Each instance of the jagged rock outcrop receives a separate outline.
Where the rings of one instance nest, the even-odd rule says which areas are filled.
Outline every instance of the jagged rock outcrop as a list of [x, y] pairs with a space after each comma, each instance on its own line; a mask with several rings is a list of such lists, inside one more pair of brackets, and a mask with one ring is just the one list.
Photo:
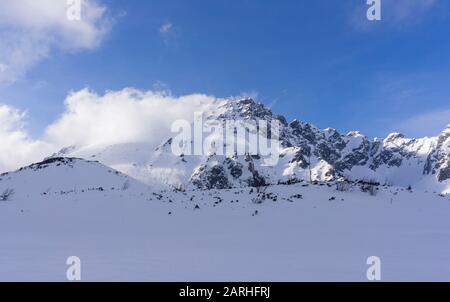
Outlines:
[[[266, 121], [269, 126], [275, 121], [279, 122], [280, 127], [279, 138], [280, 143], [279, 160], [275, 165], [269, 167], [261, 156], [239, 155], [227, 156], [213, 150], [205, 155], [191, 155], [175, 156], [171, 150], [172, 138], [155, 151], [147, 150], [154, 153], [152, 163], [142, 167], [138, 164], [132, 164], [139, 172], [132, 176], [147, 183], [147, 175], [159, 178], [163, 184], [190, 186], [201, 189], [223, 189], [231, 187], [258, 186], [304, 180], [332, 181], [336, 179], [345, 178], [352, 180], [375, 180], [380, 183], [405, 186], [414, 185], [427, 189], [435, 185], [438, 191], [450, 187], [450, 126], [438, 136], [429, 138], [410, 139], [399, 133], [390, 134], [387, 138], [371, 140], [366, 136], [356, 131], [344, 135], [331, 128], [322, 130], [309, 123], [296, 120], [289, 122], [282, 116], [274, 114], [270, 109], [250, 98], [244, 98], [219, 103], [209, 112], [204, 112], [204, 119], [208, 124], [223, 125], [228, 121]], [[266, 132], [261, 132], [268, 138], [274, 138], [269, 127]], [[57, 154], [70, 155], [72, 148], [68, 148]]]
[[[284, 117], [273, 114], [271, 110], [249, 98], [238, 100], [232, 100], [223, 105], [218, 116], [208, 116], [210, 120], [218, 121], [230, 119], [235, 120], [266, 120], [269, 124], [274, 120], [280, 121], [280, 142], [282, 147], [280, 160], [275, 167], [265, 167], [260, 160], [247, 156], [234, 157], [216, 156], [215, 166], [207, 168], [201, 165], [193, 173], [190, 179], [192, 184], [199, 188], [224, 188], [236, 186], [258, 186], [277, 183], [295, 179], [328, 181], [343, 177], [354, 180], [369, 179], [375, 179], [382, 183], [404, 184], [419, 181], [421, 177], [428, 175], [435, 176], [437, 182], [445, 182], [450, 180], [450, 169], [449, 144], [450, 130], [445, 131], [436, 138], [410, 139], [399, 133], [390, 134], [385, 140], [376, 139], [372, 141], [357, 131], [346, 134], [341, 134], [335, 129], [328, 129], [322, 130], [310, 124], [296, 120], [288, 123]], [[406, 175], [410, 177], [417, 179], [407, 179]]]

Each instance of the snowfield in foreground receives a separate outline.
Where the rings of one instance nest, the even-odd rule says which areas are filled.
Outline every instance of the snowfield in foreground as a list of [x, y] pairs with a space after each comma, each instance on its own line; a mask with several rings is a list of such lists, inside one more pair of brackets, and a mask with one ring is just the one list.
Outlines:
[[380, 257], [382, 281], [450, 281], [450, 126], [435, 137], [410, 140], [397, 132], [384, 139], [371, 140], [357, 131], [342, 135], [332, 128], [322, 130], [310, 124], [295, 120], [290, 123], [261, 104], [247, 98], [218, 104], [216, 109], [205, 113], [205, 120], [220, 124], [230, 120], [281, 122], [279, 139], [282, 147], [278, 165], [266, 166], [259, 155], [220, 156], [213, 152], [201, 156], [175, 155], [172, 151], [173, 137], [155, 149], [148, 143], [138, 142], [106, 146], [72, 146], [64, 148], [39, 163], [0, 175], [0, 281], [66, 281], [67, 258], [75, 255], [81, 259], [82, 281], [367, 281], [367, 259], [372, 256]]
[[225, 190], [176, 192], [155, 192], [134, 183], [121, 189], [106, 188], [91, 191], [80, 188], [70, 192], [25, 195], [18, 191], [7, 201], [0, 201], [0, 281], [66, 281], [66, 261], [69, 256], [77, 256], [81, 259], [82, 281], [353, 281], [366, 281], [367, 260], [368, 256], [379, 256], [382, 262], [382, 277], [384, 281], [411, 281], [450, 280], [450, 198], [432, 193], [411, 192], [403, 188], [380, 187], [375, 197], [363, 192], [356, 185], [347, 192], [336, 192], [336, 186], [299, 184], [268, 187], [263, 198], [250, 188]]

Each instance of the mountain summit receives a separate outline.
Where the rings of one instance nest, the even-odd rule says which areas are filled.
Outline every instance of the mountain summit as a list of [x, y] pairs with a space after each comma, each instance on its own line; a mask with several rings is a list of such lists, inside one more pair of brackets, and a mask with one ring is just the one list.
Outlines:
[[189, 155], [175, 156], [171, 150], [172, 138], [153, 151], [144, 143], [138, 143], [89, 149], [66, 148], [63, 156], [73, 156], [97, 160], [104, 164], [149, 184], [189, 187], [201, 189], [222, 189], [234, 187], [257, 186], [302, 181], [333, 181], [345, 179], [351, 181], [372, 181], [384, 184], [403, 186], [413, 186], [420, 189], [444, 192], [450, 192], [450, 127], [435, 137], [414, 139], [406, 137], [399, 133], [390, 134], [387, 138], [371, 140], [366, 136], [356, 131], [344, 135], [333, 129], [320, 129], [311, 124], [296, 120], [289, 122], [282, 116], [274, 114], [272, 110], [251, 98], [241, 98], [218, 103], [210, 111], [202, 113], [205, 121], [223, 122], [230, 120], [256, 121], [263, 120], [270, 125], [275, 119], [280, 125], [279, 137], [281, 147], [278, 165], [268, 167], [259, 156], [228, 156], [211, 153], [199, 156]]

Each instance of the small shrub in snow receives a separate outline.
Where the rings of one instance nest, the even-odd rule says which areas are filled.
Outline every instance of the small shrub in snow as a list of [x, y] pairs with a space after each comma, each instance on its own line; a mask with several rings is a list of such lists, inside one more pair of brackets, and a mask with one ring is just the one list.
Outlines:
[[264, 200], [265, 200], [267, 196], [265, 192], [267, 189], [267, 187], [265, 186], [258, 186], [260, 187], [256, 187], [257, 191], [257, 197], [252, 199], [252, 202], [255, 204], [262, 204]]
[[377, 189], [376, 185], [368, 183], [364, 184], [361, 187], [362, 192], [368, 193], [372, 196], [375, 196], [377, 193]]
[[130, 186], [130, 183], [128, 179], [127, 179], [122, 186], [121, 190], [124, 191], [128, 190]]
[[350, 183], [349, 183], [346, 181], [340, 181], [336, 183], [336, 190], [340, 192], [346, 192], [350, 190]]
[[262, 204], [263, 202], [262, 198], [259, 196], [256, 198], [254, 198], [252, 199], [252, 203], [257, 204]]
[[7, 188], [9, 189], [4, 190], [2, 194], [0, 196], [0, 201], [6, 201], [10, 200], [10, 199], [15, 193], [14, 189]]
[[377, 194], [378, 188], [381, 185], [376, 180], [372, 179], [365, 180], [361, 181], [359, 181], [359, 183], [361, 186], [361, 191], [367, 193], [368, 193], [372, 196], [374, 196]]

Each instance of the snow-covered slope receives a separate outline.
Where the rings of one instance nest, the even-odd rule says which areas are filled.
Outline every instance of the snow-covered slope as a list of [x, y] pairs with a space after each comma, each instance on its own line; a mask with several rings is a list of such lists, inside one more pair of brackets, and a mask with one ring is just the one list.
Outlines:
[[362, 192], [360, 186], [353, 186], [344, 192], [337, 192], [335, 185], [297, 183], [299, 184], [269, 186], [264, 193], [248, 188], [225, 190], [134, 192], [117, 190], [84, 192], [76, 194], [15, 196], [10, 201], [0, 201], [0, 281], [66, 281], [67, 257], [76, 256], [81, 259], [81, 277], [83, 281], [366, 281], [367, 260], [371, 255], [381, 258], [382, 281], [450, 281], [450, 219], [450, 199], [432, 193], [416, 192], [394, 187], [379, 187], [375, 196]]
[[44, 281], [65, 280], [68, 256], [78, 256], [82, 262], [82, 280], [100, 281], [366, 281], [367, 257], [376, 256], [382, 259], [383, 281], [450, 280], [450, 219], [450, 203], [449, 194], [450, 127], [434, 138], [410, 139], [395, 133], [383, 140], [372, 141], [357, 131], [343, 135], [332, 129], [321, 130], [310, 124], [297, 121], [287, 123], [283, 117], [274, 115], [270, 110], [250, 99], [242, 99], [219, 104], [215, 110], [205, 113], [205, 120], [220, 122], [229, 119], [263, 119], [269, 122], [280, 121], [281, 156], [277, 165], [268, 167], [260, 156], [222, 156], [209, 153], [202, 156], [175, 156], [171, 151], [172, 138], [156, 148], [145, 143], [137, 143], [107, 146], [75, 146], [66, 148], [41, 162], [0, 176], [0, 281], [31, 280]]
[[76, 158], [63, 158], [55, 157], [20, 169], [14, 172], [7, 173], [0, 175], [0, 193], [13, 190], [12, 198], [19, 198], [30, 197], [35, 198], [39, 196], [56, 195], [58, 196], [70, 194], [81, 194], [93, 191], [102, 192], [118, 190], [119, 191], [133, 190], [144, 191], [147, 186], [139, 182], [120, 172], [107, 167], [99, 163]]
[[280, 138], [281, 144], [280, 159], [275, 166], [267, 166], [259, 156], [220, 156], [212, 152], [199, 156], [177, 156], [172, 153], [171, 138], [155, 149], [143, 143], [121, 145], [73, 148], [63, 150], [66, 155], [98, 160], [106, 165], [121, 171], [152, 186], [165, 185], [188, 188], [193, 187], [204, 189], [255, 186], [266, 184], [290, 183], [302, 180], [330, 181], [338, 179], [346, 179], [354, 181], [365, 180], [406, 187], [411, 186], [418, 189], [446, 193], [450, 192], [450, 126], [437, 136], [429, 138], [411, 139], [397, 133], [391, 134], [385, 139], [370, 140], [358, 131], [342, 134], [333, 129], [322, 130], [310, 124], [295, 120], [289, 124], [284, 117], [273, 114], [271, 110], [249, 98], [219, 103], [204, 115], [206, 122], [223, 123], [227, 120], [266, 120], [269, 125], [275, 120], [281, 123]]

